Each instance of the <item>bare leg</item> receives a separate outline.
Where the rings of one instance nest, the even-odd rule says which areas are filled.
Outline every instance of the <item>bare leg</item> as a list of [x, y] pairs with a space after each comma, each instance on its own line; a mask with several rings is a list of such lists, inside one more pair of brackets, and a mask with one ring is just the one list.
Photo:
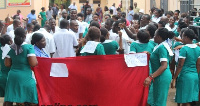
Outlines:
[[4, 102], [4, 106], [13, 106], [13, 103], [11, 102]]

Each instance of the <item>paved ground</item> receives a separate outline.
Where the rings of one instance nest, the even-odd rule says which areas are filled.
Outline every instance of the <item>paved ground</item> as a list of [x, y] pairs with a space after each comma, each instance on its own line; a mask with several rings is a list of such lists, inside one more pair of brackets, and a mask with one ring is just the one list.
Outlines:
[[[174, 99], [175, 89], [170, 89], [169, 92], [168, 99], [167, 106], [176, 106], [176, 102], [175, 104], [173, 97]], [[3, 106], [3, 98], [0, 98], [0, 106]]]

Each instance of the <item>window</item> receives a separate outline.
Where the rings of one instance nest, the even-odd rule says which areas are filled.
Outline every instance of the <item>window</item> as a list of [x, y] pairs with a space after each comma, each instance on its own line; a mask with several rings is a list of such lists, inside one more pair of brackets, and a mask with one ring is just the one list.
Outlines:
[[0, 0], [0, 9], [5, 9], [6, 7], [6, 0]]
[[100, 4], [101, 2], [101, 0], [93, 0], [93, 4]]
[[79, 0], [79, 3], [86, 3], [87, 0]]

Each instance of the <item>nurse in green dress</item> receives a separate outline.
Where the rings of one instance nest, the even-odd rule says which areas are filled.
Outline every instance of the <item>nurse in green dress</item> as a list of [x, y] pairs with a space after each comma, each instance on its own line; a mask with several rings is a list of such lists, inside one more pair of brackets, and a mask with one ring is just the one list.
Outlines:
[[10, 68], [5, 66], [4, 62], [4, 58], [6, 57], [2, 57], [3, 52], [7, 53], [6, 52], [6, 50], [8, 50], [11, 48], [8, 46], [12, 44], [12, 40], [10, 36], [8, 35], [2, 35], [0, 38], [0, 43], [1, 41], [0, 45], [1, 49], [0, 50], [0, 54], [1, 62], [0, 60], [1, 64], [0, 77], [0, 97], [4, 97], [5, 95], [5, 90], [7, 79], [8, 73], [10, 69]]
[[14, 33], [15, 35], [14, 42], [11, 46], [11, 49], [5, 59], [5, 66], [10, 67], [11, 67], [9, 72], [6, 86], [5, 95], [4, 101], [5, 101], [6, 106], [12, 106], [13, 104], [13, 102], [20, 103], [28, 102], [29, 103], [33, 103], [33, 105], [38, 104], [38, 97], [37, 93], [36, 84], [35, 80], [32, 77], [32, 72], [30, 67], [33, 67], [37, 65], [37, 59], [35, 55], [33, 46], [24, 42], [26, 34], [24, 29], [22, 28], [17, 28]]
[[183, 42], [185, 45], [185, 46], [181, 48], [179, 58], [179, 60], [177, 68], [175, 75], [171, 84], [171, 87], [174, 88], [176, 82], [176, 93], [175, 102], [183, 104], [181, 105], [183, 106], [190, 106], [190, 102], [197, 101], [199, 100], [199, 82], [198, 73], [200, 69], [200, 47], [199, 47], [195, 44], [192, 43], [192, 41], [195, 37], [193, 30], [189, 29], [187, 29], [183, 34]]
[[166, 106], [167, 99], [169, 87], [172, 77], [169, 67], [169, 59], [170, 55], [173, 55], [173, 53], [166, 41], [164, 40], [168, 39], [168, 30], [165, 28], [160, 28], [155, 32], [155, 36], [154, 39], [155, 43], [158, 43], [157, 47], [156, 45], [150, 57], [151, 66], [152, 70], [152, 74], [148, 77], [146, 78], [144, 82], [144, 86], [149, 86], [153, 80], [153, 101], [151, 105], [152, 106]]
[[45, 7], [42, 7], [41, 10], [43, 10], [39, 13], [38, 18], [41, 19], [41, 27], [44, 27], [45, 23], [47, 19], [46, 20], [47, 15], [46, 17]]
[[109, 39], [109, 34], [107, 29], [103, 27], [100, 29], [101, 33], [100, 41], [101, 43], [104, 47], [104, 48], [106, 55], [110, 55], [118, 53], [117, 52], [117, 51], [121, 54], [123, 54], [122, 38], [122, 33], [119, 34], [120, 40], [119, 41], [119, 45], [116, 41], [110, 40]]
[[[90, 26], [88, 33], [85, 38], [86, 42], [86, 46], [85, 44], [82, 49], [81, 52], [81, 56], [96, 55], [105, 55], [104, 47], [100, 42], [100, 40], [101, 32], [99, 28], [92, 26], [91, 28]], [[89, 42], [92, 44], [96, 44], [95, 47], [96, 45], [96, 47], [93, 53], [89, 52], [82, 52], [82, 50], [85, 49], [83, 48], [87, 46], [91, 46], [91, 45], [87, 45], [88, 43]], [[92, 45], [93, 46], [95, 45]]]

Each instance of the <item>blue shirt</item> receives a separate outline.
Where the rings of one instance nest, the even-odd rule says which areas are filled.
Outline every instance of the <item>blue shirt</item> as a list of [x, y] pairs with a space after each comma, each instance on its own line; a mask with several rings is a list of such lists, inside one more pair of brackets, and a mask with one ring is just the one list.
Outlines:
[[30, 14], [27, 15], [28, 21], [28, 23], [32, 23], [30, 22], [35, 19], [36, 21], [36, 15], [34, 13], [34, 15], [30, 13]]
[[34, 46], [35, 53], [37, 57], [48, 57], [49, 58], [48, 54], [46, 53], [45, 53], [44, 49], [40, 50], [37, 46]]

